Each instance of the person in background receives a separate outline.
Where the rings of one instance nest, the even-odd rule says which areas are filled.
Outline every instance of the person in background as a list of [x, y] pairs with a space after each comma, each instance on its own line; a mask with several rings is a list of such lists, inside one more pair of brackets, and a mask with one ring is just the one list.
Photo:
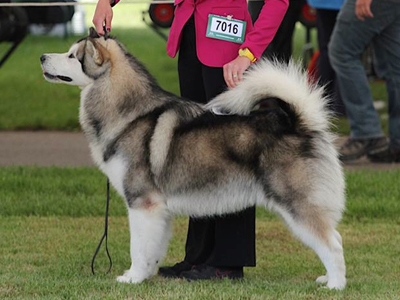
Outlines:
[[[266, 0], [257, 22], [253, 26], [247, 7], [247, 0], [175, 0], [175, 17], [171, 28], [167, 45], [167, 54], [174, 58], [179, 49], [178, 68], [179, 82], [182, 97], [204, 104], [226, 89], [235, 87], [242, 79], [243, 74], [248, 67], [259, 59], [265, 49], [272, 40], [287, 10], [288, 0]], [[190, 218], [185, 251], [186, 255], [184, 260], [171, 267], [164, 267], [159, 269], [159, 275], [166, 277], [179, 277], [191, 280], [196, 280], [218, 278], [243, 278], [243, 266], [255, 266], [255, 208], [253, 207], [239, 213], [204, 219]], [[111, 30], [112, 11], [109, 0], [99, 0], [96, 9], [93, 22], [99, 34], [103, 35], [103, 24]], [[236, 42], [215, 38], [216, 29], [208, 28], [209, 21], [214, 22], [220, 21], [219, 30], [225, 29], [225, 34], [228, 26], [221, 26], [222, 22], [233, 21], [231, 28], [237, 28], [234, 32]], [[243, 20], [246, 24], [246, 28], [241, 27]], [[216, 15], [223, 19], [211, 16]]]
[[[279, 60], [288, 63], [292, 56], [292, 40], [296, 22], [298, 21], [301, 13], [302, 8], [305, 3], [305, 0], [290, 0], [288, 9], [286, 14], [273, 40], [264, 52], [263, 56], [271, 58], [275, 57]], [[255, 22], [259, 16], [261, 10], [264, 5], [264, 1], [253, 1], [248, 1], [248, 8], [253, 22]]]
[[[341, 9], [329, 45], [329, 58], [336, 75], [342, 98], [346, 108], [347, 116], [350, 122], [351, 132], [350, 138], [340, 149], [341, 160], [347, 162], [355, 160], [365, 155], [373, 162], [400, 162], [400, 0], [347, 0]], [[390, 145], [382, 131], [379, 117], [373, 105], [372, 93], [360, 57], [369, 43], [372, 43], [381, 77], [386, 80], [388, 95], [389, 125]]]
[[345, 115], [345, 108], [342, 100], [340, 94], [336, 79], [335, 73], [329, 61], [328, 46], [336, 21], [337, 16], [341, 7], [343, 4], [344, 0], [307, 0], [310, 6], [316, 9], [319, 54], [317, 66], [319, 81], [319, 83], [325, 86], [327, 96], [331, 99], [330, 106], [331, 110], [338, 116]]

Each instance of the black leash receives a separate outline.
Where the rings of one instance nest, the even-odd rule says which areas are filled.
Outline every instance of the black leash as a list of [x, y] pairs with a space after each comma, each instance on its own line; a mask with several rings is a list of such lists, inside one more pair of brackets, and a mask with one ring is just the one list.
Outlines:
[[105, 221], [105, 225], [104, 232], [103, 236], [102, 236], [93, 256], [91, 264], [91, 270], [93, 275], [95, 275], [94, 266], [95, 260], [98, 253], [102, 245], [104, 240], [105, 240], [105, 245], [106, 253], [108, 257], [109, 261], [109, 266], [108, 270], [106, 274], [110, 273], [112, 268], [112, 261], [108, 248], [108, 215], [109, 211], [110, 193], [110, 183], [108, 177], [107, 180], [107, 199], [106, 204]]
[[[104, 241], [105, 241], [105, 247], [107, 256], [109, 260], [109, 266], [108, 270], [106, 274], [110, 273], [112, 268], [112, 261], [108, 248], [108, 215], [109, 211], [110, 193], [110, 183], [108, 177], [107, 180], [107, 198], [106, 202], [105, 221], [105, 226], [103, 236], [102, 236], [93, 256], [91, 264], [91, 270], [93, 275], [95, 275], [94, 266], [96, 257]], [[104, 32], [104, 38], [106, 41], [109, 36], [109, 34], [105, 26], [103, 26]]]

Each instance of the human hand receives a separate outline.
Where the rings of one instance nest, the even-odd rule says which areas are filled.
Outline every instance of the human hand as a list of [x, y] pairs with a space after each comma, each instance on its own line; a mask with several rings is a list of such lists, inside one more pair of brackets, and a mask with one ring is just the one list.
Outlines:
[[93, 19], [92, 21], [95, 27], [98, 34], [102, 36], [105, 34], [103, 27], [105, 22], [105, 27], [108, 32], [112, 31], [111, 30], [111, 23], [113, 15], [113, 13], [110, 2], [109, 0], [99, 0], [97, 4]]
[[242, 80], [244, 71], [251, 65], [251, 62], [249, 58], [244, 56], [238, 56], [237, 58], [223, 66], [224, 78], [226, 83], [229, 88], [233, 88]]
[[357, 0], [356, 3], [355, 13], [358, 19], [359, 19], [362, 21], [364, 21], [366, 17], [372, 18], [374, 17], [371, 11], [371, 6], [372, 0]]

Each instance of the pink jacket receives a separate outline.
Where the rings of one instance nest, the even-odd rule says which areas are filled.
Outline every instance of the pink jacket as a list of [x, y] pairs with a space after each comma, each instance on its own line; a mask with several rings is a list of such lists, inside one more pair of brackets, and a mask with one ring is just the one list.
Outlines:
[[[174, 57], [178, 51], [183, 27], [194, 12], [196, 32], [196, 37], [197, 55], [200, 61], [205, 65], [212, 67], [221, 67], [237, 57], [239, 48], [249, 48], [256, 58], [260, 58], [263, 52], [272, 40], [278, 29], [288, 7], [288, 0], [266, 0], [258, 19], [255, 23], [253, 27], [251, 18], [247, 8], [247, 0], [175, 0], [175, 17], [171, 28], [167, 45], [167, 52], [169, 56]], [[206, 37], [206, 32], [209, 14], [214, 14], [224, 16], [232, 15], [234, 19], [243, 20], [247, 22], [245, 41], [241, 45], [236, 43], [224, 41]]]

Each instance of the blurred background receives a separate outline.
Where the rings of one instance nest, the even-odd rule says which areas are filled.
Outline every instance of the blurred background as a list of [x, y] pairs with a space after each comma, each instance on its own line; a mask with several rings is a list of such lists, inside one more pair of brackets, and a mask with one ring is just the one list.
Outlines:
[[[66, 52], [76, 40], [87, 34], [97, 2], [93, 1], [91, 5], [74, 6], [75, 11], [70, 12], [72, 7], [61, 7], [56, 12], [62, 19], [64, 14], [71, 19], [63, 23], [51, 23], [51, 18], [56, 19], [54, 11], [45, 12], [42, 7], [38, 15], [31, 14], [34, 8], [12, 8], [28, 12], [31, 16], [31, 22], [27, 22], [26, 35], [14, 24], [22, 22], [15, 19], [21, 17], [21, 12], [9, 12], [10, 8], [0, 8], [0, 59], [6, 55], [17, 39], [24, 36], [21, 42], [0, 68], [0, 130], [79, 130], [78, 117], [79, 89], [71, 86], [50, 84], [43, 79], [39, 58], [42, 53]], [[166, 56], [166, 41], [151, 28], [152, 22], [149, 16], [150, 5], [145, 3], [119, 5], [114, 10], [113, 26], [111, 34], [116, 37], [137, 57], [147, 66], [165, 89], [178, 94], [176, 61]], [[157, 29], [164, 34], [168, 33], [167, 29]], [[146, 18], [147, 26], [143, 19], [143, 10]]]
[[[55, 52], [66, 52], [73, 42], [86, 34], [92, 22], [96, 1], [86, 1], [80, 5], [56, 7], [0, 7], [0, 59], [4, 58], [0, 70], [0, 130], [51, 130], [74, 131], [79, 130], [78, 115], [79, 89], [70, 86], [49, 84], [43, 79], [39, 61], [40, 54]], [[142, 61], [156, 78], [163, 88], [179, 95], [176, 65], [176, 60], [168, 57], [165, 50], [168, 30], [173, 12], [173, 4], [150, 4], [143, 1], [122, 1], [115, 7], [111, 34], [125, 44], [129, 51]], [[315, 68], [315, 55], [317, 51], [315, 20], [315, 12], [309, 7], [305, 7], [296, 25], [293, 37], [293, 57], [297, 60], [302, 59], [305, 68]], [[386, 91], [383, 82], [374, 76], [370, 76], [375, 100], [383, 121], [383, 128], [387, 131]], [[349, 134], [347, 120], [343, 117], [336, 120], [337, 126], [336, 130], [343, 134]], [[366, 72], [371, 72], [368, 61], [366, 63]], [[13, 0], [17, 3], [23, 0]]]

